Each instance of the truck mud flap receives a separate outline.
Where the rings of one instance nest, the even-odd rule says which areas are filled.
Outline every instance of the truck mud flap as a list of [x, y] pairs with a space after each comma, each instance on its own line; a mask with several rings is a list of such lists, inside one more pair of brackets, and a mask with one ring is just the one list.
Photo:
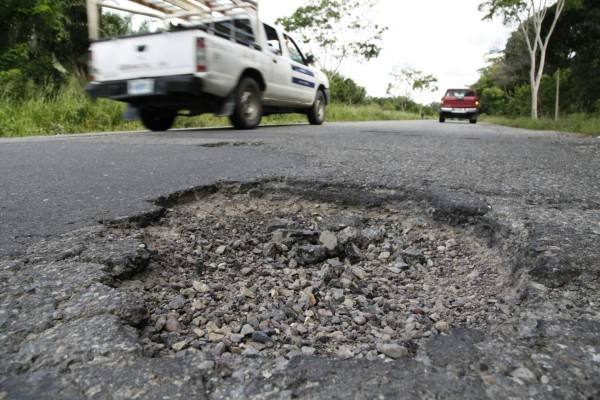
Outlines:
[[129, 105], [128, 106], [123, 113], [122, 119], [126, 121], [130, 121], [137, 120], [139, 117], [139, 108], [135, 106]]

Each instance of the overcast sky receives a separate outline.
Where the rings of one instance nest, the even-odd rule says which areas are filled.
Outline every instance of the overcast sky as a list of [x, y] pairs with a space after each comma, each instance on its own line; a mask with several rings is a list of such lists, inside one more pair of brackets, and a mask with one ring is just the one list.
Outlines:
[[[377, 24], [386, 26], [390, 29], [384, 34], [383, 49], [378, 58], [367, 63], [359, 64], [344, 64], [341, 71], [343, 75], [351, 78], [366, 89], [370, 96], [384, 96], [388, 84], [391, 80], [389, 74], [395, 65], [407, 64], [426, 74], [431, 74], [438, 78], [438, 91], [433, 93], [415, 94], [414, 99], [425, 104], [439, 100], [447, 87], [463, 87], [476, 82], [479, 76], [478, 70], [485, 66], [485, 55], [493, 49], [503, 49], [510, 30], [502, 26], [500, 21], [482, 21], [483, 14], [476, 9], [483, 0], [381, 0], [369, 17]], [[259, 13], [262, 19], [271, 23], [278, 17], [291, 15], [298, 7], [304, 4], [304, 0], [259, 0]]]

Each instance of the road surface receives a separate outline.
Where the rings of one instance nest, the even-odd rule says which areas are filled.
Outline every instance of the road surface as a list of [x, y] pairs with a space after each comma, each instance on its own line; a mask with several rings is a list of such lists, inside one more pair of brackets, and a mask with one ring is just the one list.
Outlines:
[[[128, 397], [265, 398], [316, 398], [368, 397], [375, 392], [384, 398], [405, 394], [409, 398], [449, 394], [449, 398], [499, 398], [503, 396], [553, 398], [599, 396], [600, 321], [597, 310], [600, 249], [596, 246], [600, 232], [600, 140], [549, 132], [538, 132], [454, 121], [441, 124], [436, 121], [329, 123], [322, 126], [295, 125], [262, 127], [249, 132], [226, 128], [59, 136], [0, 140], [0, 259], [2, 290], [0, 316], [2, 350], [0, 397], [13, 398], [124, 398]], [[162, 200], [176, 193], [187, 193], [222, 182], [247, 184], [275, 182], [293, 187], [318, 188], [322, 192], [341, 187], [347, 193], [402, 193], [396, 197], [448, 221], [449, 226], [473, 229], [489, 240], [489, 247], [505, 255], [507, 292], [505, 300], [490, 299], [488, 304], [505, 313], [510, 326], [471, 329], [456, 322], [453, 330], [409, 347], [411, 357], [389, 362], [356, 358], [311, 356], [310, 352], [255, 375], [268, 362], [252, 357], [223, 364], [216, 354], [188, 354], [176, 360], [149, 358], [144, 346], [130, 326], [140, 326], [144, 311], [122, 293], [94, 298], [105, 306], [99, 311], [82, 299], [74, 305], [84, 286], [89, 296], [100, 286], [109, 292], [116, 282], [103, 286], [107, 269], [95, 270], [93, 265], [107, 265], [119, 282], [137, 271], [119, 274], [144, 257], [144, 246], [134, 234], [109, 247], [105, 240], [114, 240], [102, 223], [164, 211]], [[486, 352], [505, 352], [500, 358], [483, 362]], [[547, 321], [535, 312], [536, 304], [548, 314]], [[518, 316], [511, 307], [520, 307]]]

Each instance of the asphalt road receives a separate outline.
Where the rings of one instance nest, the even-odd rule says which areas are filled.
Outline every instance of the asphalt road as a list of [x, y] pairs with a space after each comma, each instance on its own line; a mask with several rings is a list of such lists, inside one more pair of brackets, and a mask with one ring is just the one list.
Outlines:
[[[512, 398], [597, 398], [600, 343], [599, 301], [600, 249], [597, 245], [600, 232], [600, 140], [550, 132], [537, 132], [461, 122], [398, 121], [370, 123], [329, 123], [319, 127], [304, 125], [264, 127], [249, 132], [230, 129], [194, 129], [158, 133], [140, 132], [0, 140], [0, 398], [233, 398], [412, 398], [489, 399]], [[454, 299], [461, 284], [470, 289], [481, 272], [476, 291], [482, 291], [481, 306], [487, 310], [478, 329], [456, 325], [447, 333], [420, 340], [414, 356], [391, 361], [300, 355], [287, 361], [225, 355], [183, 351], [175, 357], [149, 358], [138, 330], [149, 315], [139, 296], [120, 289], [119, 284], [145, 288], [141, 281], [118, 282], [142, 270], [151, 256], [138, 235], [93, 228], [103, 222], [158, 211], [157, 199], [222, 182], [259, 182], [268, 181], [295, 183], [307, 193], [313, 185], [320, 186], [318, 201], [328, 201], [330, 193], [319, 184], [338, 184], [332, 188], [358, 200], [368, 199], [373, 187], [393, 189], [378, 191], [403, 197], [400, 207], [450, 219], [448, 227], [473, 231], [486, 242], [477, 249], [485, 257], [486, 247], [503, 254], [502, 262], [465, 274], [472, 265], [468, 256], [461, 261], [462, 275], [444, 262], [435, 271], [420, 267], [443, 282], [441, 309], [471, 316], [470, 299]], [[405, 300], [415, 302], [411, 277], [393, 279]], [[406, 310], [425, 324], [425, 310]]]
[[319, 127], [304, 125], [264, 127], [248, 132], [225, 128], [170, 131], [162, 133], [137, 132], [133, 133], [77, 135], [0, 140], [0, 256], [19, 254], [30, 243], [105, 220], [146, 212], [154, 207], [153, 200], [174, 192], [223, 181], [248, 181], [278, 178], [307, 181], [346, 182], [403, 187], [436, 187], [493, 197], [497, 199], [510, 198], [531, 202], [578, 203], [598, 205], [600, 201], [598, 176], [600, 140], [553, 133], [542, 133], [458, 122], [410, 121], [412, 122], [332, 123]]

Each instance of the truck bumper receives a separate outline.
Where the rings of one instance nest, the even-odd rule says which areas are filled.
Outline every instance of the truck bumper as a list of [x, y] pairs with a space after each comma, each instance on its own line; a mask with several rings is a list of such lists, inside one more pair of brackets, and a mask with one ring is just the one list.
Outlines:
[[447, 118], [469, 119], [473, 119], [477, 117], [478, 113], [478, 108], [468, 108], [446, 107], [440, 107], [440, 116]]
[[165, 96], [169, 96], [175, 94], [186, 94], [194, 96], [201, 96], [203, 93], [203, 84], [202, 79], [193, 75], [183, 75], [179, 76], [170, 76], [145, 79], [143, 80], [152, 82], [152, 90], [147, 93], [132, 93], [130, 89], [130, 83], [140, 80], [122, 80], [103, 82], [92, 82], [86, 85], [85, 89], [92, 98], [108, 98], [133, 103], [140, 99]]
[[152, 109], [177, 113], [181, 110], [186, 110], [186, 115], [190, 116], [216, 112], [221, 108], [226, 99], [205, 92], [203, 79], [193, 75], [182, 75], [140, 79], [100, 82], [92, 82], [86, 85], [86, 90], [92, 98], [107, 98], [128, 103], [135, 108], [142, 109]]

